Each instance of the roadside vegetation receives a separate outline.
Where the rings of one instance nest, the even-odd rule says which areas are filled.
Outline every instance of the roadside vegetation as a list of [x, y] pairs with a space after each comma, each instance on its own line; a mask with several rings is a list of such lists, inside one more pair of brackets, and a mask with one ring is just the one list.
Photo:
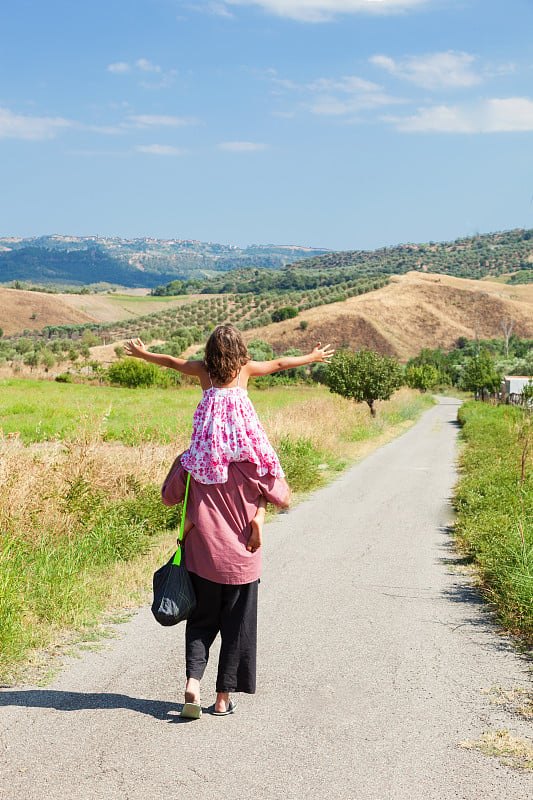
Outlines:
[[461, 407], [459, 414], [465, 445], [460, 461], [461, 477], [455, 491], [455, 503], [458, 514], [456, 533], [460, 546], [475, 565], [482, 591], [495, 610], [502, 625], [508, 630], [521, 637], [528, 646], [533, 645], [533, 415], [519, 408], [508, 406], [497, 406], [469, 401]]
[[507, 320], [507, 334], [500, 338], [485, 340], [469, 340], [463, 337], [459, 339], [455, 348], [448, 352], [438, 349], [423, 349], [419, 354], [408, 361], [405, 368], [405, 379], [407, 384], [420, 390], [453, 387], [461, 391], [472, 392], [480, 394], [484, 391], [491, 392], [499, 391], [503, 375], [516, 375], [533, 376], [533, 340], [519, 337], [512, 333], [512, 320]]

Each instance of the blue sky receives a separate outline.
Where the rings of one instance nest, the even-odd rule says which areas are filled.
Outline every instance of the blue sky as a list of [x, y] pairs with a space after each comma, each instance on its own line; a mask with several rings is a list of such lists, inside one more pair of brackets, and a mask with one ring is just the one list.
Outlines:
[[373, 248], [394, 243], [450, 239], [474, 233], [533, 226], [533, 3], [529, 0], [299, 0], [95, 0], [90, 4], [59, 0], [15, 0], [3, 11], [0, 49], [0, 235], [28, 236], [49, 233], [192, 238], [244, 245], [252, 243], [298, 244], [337, 249]]

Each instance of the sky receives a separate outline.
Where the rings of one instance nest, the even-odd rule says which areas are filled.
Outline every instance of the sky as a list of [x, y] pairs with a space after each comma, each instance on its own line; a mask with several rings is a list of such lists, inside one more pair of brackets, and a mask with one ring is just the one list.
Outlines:
[[92, 0], [91, 4], [60, 0], [11, 0], [2, 13], [0, 44], [0, 236], [33, 236], [51, 234], [194, 239], [239, 245], [276, 243], [339, 249], [370, 249], [405, 242], [439, 241], [520, 227], [533, 228], [533, 2], [529, 0], [125, 0]]

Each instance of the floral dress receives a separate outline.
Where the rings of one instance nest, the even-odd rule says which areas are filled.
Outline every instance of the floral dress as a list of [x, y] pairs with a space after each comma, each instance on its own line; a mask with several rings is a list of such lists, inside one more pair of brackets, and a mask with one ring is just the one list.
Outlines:
[[280, 462], [259, 420], [246, 390], [239, 386], [228, 388], [211, 387], [204, 391], [193, 418], [193, 430], [190, 448], [181, 457], [182, 466], [201, 484], [212, 484], [225, 483], [228, 478], [228, 464], [232, 462], [241, 462], [248, 461], [257, 465], [259, 477], [271, 472], [274, 477], [285, 477]]

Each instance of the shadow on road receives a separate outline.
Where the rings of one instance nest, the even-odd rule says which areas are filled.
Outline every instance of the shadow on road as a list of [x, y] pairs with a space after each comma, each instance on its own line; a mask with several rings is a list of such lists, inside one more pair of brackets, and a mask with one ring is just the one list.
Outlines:
[[59, 711], [76, 711], [90, 709], [110, 710], [119, 709], [127, 709], [151, 716], [159, 720], [174, 722], [191, 721], [182, 719], [177, 716], [183, 707], [182, 703], [175, 703], [156, 700], [135, 698], [127, 695], [112, 693], [88, 693], [64, 691], [31, 689], [33, 690], [0, 690], [0, 706], [13, 706], [55, 709]]
[[498, 625], [494, 611], [474, 583], [468, 568], [473, 562], [473, 558], [463, 556], [457, 551], [453, 538], [453, 528], [449, 526], [439, 528], [439, 533], [443, 535], [442, 549], [445, 553], [438, 561], [447, 568], [453, 578], [441, 594], [449, 601], [464, 605], [464, 619], [455, 627], [464, 629], [465, 625], [491, 635], [486, 638], [486, 643], [498, 650], [516, 653], [516, 644], [510, 635], [504, 635], [502, 628]]

